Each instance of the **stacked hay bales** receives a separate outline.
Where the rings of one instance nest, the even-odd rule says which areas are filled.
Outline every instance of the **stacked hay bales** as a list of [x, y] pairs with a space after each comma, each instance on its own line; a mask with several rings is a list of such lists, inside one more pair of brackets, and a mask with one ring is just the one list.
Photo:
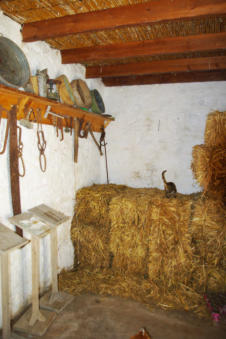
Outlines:
[[208, 195], [223, 201], [226, 202], [226, 169], [225, 165], [226, 161], [226, 112], [217, 112], [209, 113], [206, 124], [204, 140], [205, 140], [205, 145], [198, 145], [193, 147], [193, 157], [192, 168], [195, 179], [199, 182], [200, 186], [204, 189], [204, 194], [208, 194]]
[[154, 303], [166, 308], [182, 308], [186, 310], [191, 310], [201, 315], [205, 314], [206, 310], [203, 294], [206, 290], [215, 291], [225, 291], [226, 287], [225, 278], [225, 240], [226, 234], [224, 210], [219, 202], [209, 198], [203, 198], [201, 194], [183, 195], [178, 193], [176, 198], [166, 199], [164, 191], [157, 189], [138, 189], [113, 185], [96, 185], [79, 190], [77, 196], [76, 213], [73, 222], [71, 234], [76, 247], [80, 243], [80, 253], [79, 257], [81, 264], [75, 272], [64, 273], [60, 278], [60, 286], [71, 293], [91, 292], [101, 294], [128, 297], [147, 303]]
[[126, 186], [114, 185], [94, 185], [91, 187], [87, 187], [78, 191], [76, 197], [77, 202], [76, 207], [76, 212], [72, 222], [71, 235], [75, 249], [75, 267], [78, 263], [82, 266], [90, 265], [94, 268], [103, 268], [109, 266], [110, 254], [108, 249], [109, 245], [110, 220], [109, 213], [109, 204], [113, 196], [114, 196], [126, 189]]
[[59, 279], [61, 288], [75, 294], [87, 292], [133, 298], [148, 304], [153, 302], [164, 308], [182, 308], [186, 310], [191, 310], [201, 315], [208, 314], [203, 296], [204, 292], [226, 292], [226, 221], [224, 207], [222, 200], [225, 193], [225, 170], [224, 166], [225, 154], [225, 113], [214, 112], [208, 116], [205, 134], [205, 145], [194, 146], [192, 167], [196, 178], [204, 190], [205, 195], [200, 193], [189, 195], [177, 194], [176, 198], [166, 199], [164, 191], [154, 188], [143, 188], [137, 189], [124, 186], [110, 185], [95, 185], [80, 190], [77, 194], [76, 212], [73, 220], [71, 234], [75, 247], [76, 260], [81, 263], [75, 272], [65, 272]]

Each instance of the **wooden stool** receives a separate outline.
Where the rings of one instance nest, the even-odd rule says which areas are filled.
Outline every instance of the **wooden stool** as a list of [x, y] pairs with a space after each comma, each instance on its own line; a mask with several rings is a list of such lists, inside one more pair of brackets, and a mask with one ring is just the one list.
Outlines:
[[68, 220], [69, 218], [62, 213], [51, 208], [46, 205], [42, 204], [29, 210], [31, 212], [35, 215], [46, 224], [50, 227], [51, 254], [52, 283], [52, 290], [44, 295], [40, 300], [40, 307], [49, 310], [53, 310], [58, 313], [62, 311], [74, 298], [73, 296], [64, 292], [58, 292], [58, 281], [57, 277], [58, 259], [57, 261], [58, 256], [57, 235], [57, 226], [58, 226]]
[[1, 279], [2, 301], [2, 339], [17, 338], [22, 338], [15, 334], [11, 334], [10, 319], [9, 296], [10, 293], [9, 288], [10, 284], [9, 267], [9, 252], [16, 249], [20, 248], [24, 246], [29, 242], [25, 239], [19, 236], [8, 228], [0, 223], [0, 245], [1, 267]]
[[9, 217], [9, 221], [20, 228], [25, 232], [29, 233], [31, 237], [32, 263], [32, 305], [22, 316], [16, 323], [13, 328], [17, 331], [28, 333], [34, 335], [42, 336], [46, 332], [48, 328], [56, 317], [56, 313], [51, 311], [43, 310], [41, 311], [39, 307], [39, 273], [40, 267], [39, 263], [40, 245], [40, 239], [47, 235], [50, 231], [50, 227], [41, 221], [31, 213], [23, 213], [10, 218]]

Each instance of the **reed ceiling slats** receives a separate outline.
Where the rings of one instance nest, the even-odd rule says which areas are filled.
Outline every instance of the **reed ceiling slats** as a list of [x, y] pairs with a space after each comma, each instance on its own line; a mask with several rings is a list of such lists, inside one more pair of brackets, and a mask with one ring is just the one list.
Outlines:
[[[115, 20], [115, 26], [110, 29], [100, 29], [101, 25], [93, 20], [91, 31], [81, 32], [59, 36], [44, 39], [51, 46], [62, 51], [73, 49], [77, 50], [90, 47], [90, 50], [104, 46], [108, 49], [117, 44], [126, 44], [136, 42], [146, 42], [150, 40], [154, 40], [181, 37], [185, 37], [199, 35], [226, 32], [226, 0], [220, 0], [130, 0], [22, 0], [0, 0], [0, 9], [11, 18], [24, 26], [24, 32], [27, 24], [43, 20], [55, 19], [64, 17], [64, 21], [68, 16], [69, 19], [79, 14], [94, 12], [105, 10], [110, 11], [115, 9], [119, 16], [124, 13], [122, 6], [129, 6], [129, 11], [135, 4], [150, 11], [159, 9], [159, 17], [155, 18], [153, 13], [151, 23], [140, 24], [147, 19], [141, 17], [137, 18], [138, 26], [135, 21], [132, 26], [130, 20], [134, 20], [134, 13], [123, 16], [124, 27], [117, 27], [117, 20]], [[86, 68], [97, 66], [123, 65], [140, 62], [150, 62], [158, 60], [169, 60], [188, 58], [198, 58], [224, 56], [226, 55], [226, 39], [225, 42], [225, 48], [219, 48], [208, 50], [183, 51], [169, 54], [166, 49], [165, 54], [154, 55], [151, 53], [144, 56], [131, 54], [130, 57], [124, 56], [121, 58], [112, 58], [96, 60], [91, 58], [85, 58], [79, 62], [88, 67]], [[59, 24], [56, 28], [56, 36], [63, 28], [63, 24]], [[217, 74], [222, 71], [215, 71], [208, 78], [212, 78]], [[160, 20], [165, 17], [168, 18], [172, 17], [174, 20]], [[175, 11], [170, 11], [170, 6], [175, 6]], [[150, 79], [150, 73], [148, 78], [142, 80], [144, 83]], [[204, 75], [199, 79], [207, 79], [208, 76]], [[124, 83], [130, 84], [131, 82], [124, 79]], [[114, 84], [120, 83], [116, 78]], [[180, 17], [181, 12], [186, 19]], [[194, 79], [198, 78], [198, 72]], [[154, 81], [158, 81], [156, 75]], [[179, 75], [178, 80], [183, 79]], [[127, 18], [129, 26], [126, 25]], [[121, 17], [118, 23], [122, 22]], [[133, 84], [135, 79], [133, 74]], [[106, 84], [111, 82], [106, 80]], [[151, 17], [149, 12], [147, 16]], [[152, 69], [153, 65], [149, 67]]]

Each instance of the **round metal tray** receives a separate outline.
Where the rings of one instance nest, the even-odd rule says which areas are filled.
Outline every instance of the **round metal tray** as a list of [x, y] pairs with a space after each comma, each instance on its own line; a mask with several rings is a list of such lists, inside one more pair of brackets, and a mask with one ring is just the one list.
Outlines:
[[4, 85], [16, 88], [23, 87], [28, 83], [30, 76], [30, 70], [28, 62], [22, 50], [11, 40], [7, 38], [0, 36], [0, 83], [4, 84]]

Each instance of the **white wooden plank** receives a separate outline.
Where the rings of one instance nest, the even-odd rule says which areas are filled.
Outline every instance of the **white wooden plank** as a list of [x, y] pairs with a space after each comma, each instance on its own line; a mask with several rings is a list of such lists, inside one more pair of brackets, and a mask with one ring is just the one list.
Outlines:
[[69, 219], [69, 217], [65, 215], [61, 212], [54, 209], [44, 204], [42, 204], [33, 208], [29, 209], [29, 211], [33, 213], [43, 221], [50, 226], [54, 226], [52, 227], [59, 225], [63, 223]]
[[19, 227], [24, 231], [32, 235], [30, 236], [43, 237], [49, 233], [50, 229], [49, 225], [48, 225], [42, 221], [32, 213], [25, 212], [25, 213], [20, 214], [10, 218], [9, 219], [10, 222]]
[[28, 243], [28, 240], [21, 237], [17, 234], [11, 230], [7, 227], [0, 223], [0, 253], [2, 253], [14, 249], [22, 247]]

